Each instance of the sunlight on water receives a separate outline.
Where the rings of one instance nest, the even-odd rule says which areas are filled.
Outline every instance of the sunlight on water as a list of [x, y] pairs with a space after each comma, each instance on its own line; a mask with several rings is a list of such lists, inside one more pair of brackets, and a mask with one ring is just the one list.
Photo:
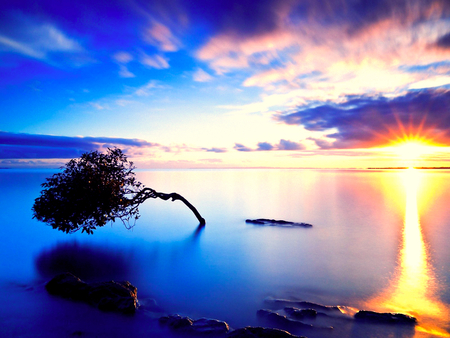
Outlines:
[[383, 293], [370, 302], [370, 305], [385, 311], [408, 313], [418, 318], [419, 324], [416, 330], [439, 336], [450, 337], [450, 333], [442, 327], [449, 324], [450, 314], [448, 307], [439, 299], [439, 292], [442, 291], [442, 286], [436, 278], [430, 259], [428, 249], [423, 237], [418, 208], [418, 191], [421, 181], [421, 173], [414, 169], [409, 169], [401, 173], [406, 196], [406, 203], [402, 235], [402, 240], [399, 255], [399, 264], [396, 276], [392, 281], [390, 287]]

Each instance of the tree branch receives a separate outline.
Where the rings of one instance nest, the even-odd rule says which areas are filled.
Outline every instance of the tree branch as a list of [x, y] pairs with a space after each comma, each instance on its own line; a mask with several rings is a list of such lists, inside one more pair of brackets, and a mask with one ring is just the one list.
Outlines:
[[164, 200], [172, 199], [172, 201], [179, 200], [183, 202], [195, 215], [199, 221], [201, 226], [204, 226], [206, 223], [205, 219], [204, 219], [193, 205], [182, 196], [177, 193], [173, 193], [167, 194], [168, 193], [155, 192], [156, 197], [160, 198]]

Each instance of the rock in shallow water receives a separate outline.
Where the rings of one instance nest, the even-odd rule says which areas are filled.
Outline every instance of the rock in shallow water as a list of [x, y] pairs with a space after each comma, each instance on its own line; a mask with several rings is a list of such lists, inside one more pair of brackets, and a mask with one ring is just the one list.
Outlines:
[[257, 316], [261, 319], [276, 327], [289, 330], [293, 329], [306, 328], [312, 328], [312, 325], [303, 323], [299, 321], [292, 320], [276, 312], [269, 310], [265, 309], [257, 310]]
[[179, 315], [170, 315], [159, 318], [159, 322], [160, 324], [168, 327], [173, 330], [177, 331], [181, 333], [197, 334], [206, 335], [225, 335], [230, 329], [227, 323], [225, 322], [213, 319], [203, 318], [197, 320], [193, 320], [188, 317], [182, 317]]
[[354, 315], [355, 319], [359, 320], [375, 322], [379, 323], [400, 324], [404, 324], [413, 325], [417, 324], [417, 318], [405, 314], [397, 313], [377, 313], [379, 312], [361, 310]]
[[114, 311], [124, 313], [134, 313], [137, 306], [137, 288], [133, 286], [130, 282], [116, 282], [112, 281], [100, 283], [95, 283], [89, 284], [81, 280], [77, 277], [70, 273], [64, 273], [56, 276], [46, 284], [46, 290], [51, 294], [74, 300], [86, 302], [104, 311]]
[[232, 338], [301, 338], [301, 337], [293, 335], [286, 331], [271, 328], [255, 327], [244, 327], [246, 328], [241, 328], [233, 331], [229, 333], [227, 337]]
[[302, 222], [300, 223], [287, 221], [283, 220], [267, 219], [262, 218], [260, 219], [253, 219], [255, 220], [250, 219], [246, 219], [246, 223], [248, 223], [258, 225], [278, 226], [281, 227], [312, 227], [312, 225], [308, 223], [304, 223]]

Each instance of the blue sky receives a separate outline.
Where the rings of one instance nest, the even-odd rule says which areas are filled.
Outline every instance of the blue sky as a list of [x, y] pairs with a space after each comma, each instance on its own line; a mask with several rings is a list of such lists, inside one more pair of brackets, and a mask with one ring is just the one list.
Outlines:
[[114, 146], [122, 148], [140, 168], [281, 167], [358, 167], [400, 165], [403, 159], [387, 147], [407, 139], [441, 146], [421, 159], [424, 164], [443, 166], [449, 161], [450, 128], [450, 1], [381, 0], [373, 1], [334, 0], [241, 1], [93, 1], [61, 2], [43, 1], [3, 1], [0, 6], [0, 97], [2, 104], [0, 131], [0, 167], [57, 167], [84, 152]]

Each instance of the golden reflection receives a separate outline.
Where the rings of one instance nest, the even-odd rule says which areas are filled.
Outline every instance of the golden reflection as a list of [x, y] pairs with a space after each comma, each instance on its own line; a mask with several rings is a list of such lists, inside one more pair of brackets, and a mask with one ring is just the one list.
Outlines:
[[418, 210], [418, 190], [421, 178], [421, 171], [409, 168], [401, 173], [406, 196], [406, 202], [401, 245], [399, 253], [399, 263], [395, 277], [386, 291], [369, 302], [369, 306], [379, 311], [398, 312], [405, 313], [415, 316], [419, 322], [416, 330], [439, 336], [450, 337], [450, 332], [445, 329], [450, 320], [449, 309], [439, 298], [438, 294], [442, 287], [436, 278], [430, 261], [428, 249], [423, 237]]

